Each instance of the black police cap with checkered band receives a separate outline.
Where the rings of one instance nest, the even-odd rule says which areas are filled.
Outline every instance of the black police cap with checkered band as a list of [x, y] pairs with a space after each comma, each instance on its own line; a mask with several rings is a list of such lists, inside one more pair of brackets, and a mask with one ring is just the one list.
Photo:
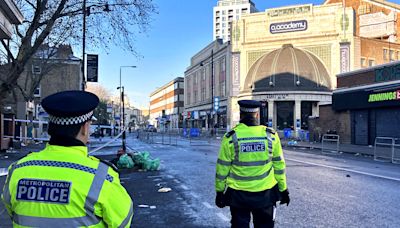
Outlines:
[[240, 100], [239, 102], [238, 100], [239, 107], [240, 105], [240, 110], [241, 112], [252, 113], [259, 111], [259, 109], [261, 106], [261, 102], [254, 100]]
[[83, 123], [91, 119], [93, 115], [93, 111], [99, 103], [99, 98], [95, 94], [88, 92], [76, 90], [66, 91], [56, 93], [51, 95], [47, 97], [42, 100], [41, 104], [44, 109], [49, 115], [49, 122], [59, 125], [74, 125]]

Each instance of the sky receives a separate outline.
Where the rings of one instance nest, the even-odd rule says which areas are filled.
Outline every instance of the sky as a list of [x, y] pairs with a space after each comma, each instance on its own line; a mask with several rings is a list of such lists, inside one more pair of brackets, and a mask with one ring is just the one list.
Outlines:
[[[136, 50], [141, 55], [140, 59], [116, 47], [111, 47], [107, 52], [103, 50], [98, 50], [99, 58], [99, 83], [113, 94], [118, 94], [120, 66], [125, 66], [134, 65], [138, 68], [122, 68], [122, 84], [131, 103], [136, 107], [148, 107], [150, 94], [160, 87], [177, 77], [184, 77], [184, 73], [186, 69], [190, 64], [190, 58], [213, 41], [213, 7], [217, 5], [217, 0], [153, 0], [159, 13], [154, 15], [150, 26], [146, 34], [142, 34], [136, 38]], [[325, 0], [253, 0], [258, 10], [263, 12], [266, 9], [284, 6], [313, 3], [312, 4], [318, 5], [322, 4]], [[96, 53], [96, 50], [91, 50], [89, 46], [90, 53]], [[390, 0], [396, 2], [400, 0]]]

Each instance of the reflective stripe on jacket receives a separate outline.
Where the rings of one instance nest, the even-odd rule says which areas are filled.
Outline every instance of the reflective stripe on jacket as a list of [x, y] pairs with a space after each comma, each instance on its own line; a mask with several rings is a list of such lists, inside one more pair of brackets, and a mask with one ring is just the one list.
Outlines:
[[97, 159], [87, 155], [87, 148], [83, 146], [77, 146], [67, 147], [51, 145], [47, 145], [43, 151], [29, 154], [9, 167], [9, 174], [5, 183], [2, 198], [11, 217], [15, 228], [16, 227], [129, 227], [133, 216], [133, 204], [129, 195], [120, 183], [118, 174], [111, 168]]
[[264, 126], [250, 126], [240, 123], [234, 128], [234, 132], [230, 134], [226, 134], [222, 141], [217, 163], [215, 187], [217, 192], [223, 192], [227, 185], [233, 189], [252, 192], [257, 192], [272, 188], [277, 182], [280, 191], [284, 191], [287, 187], [286, 183], [285, 164], [279, 137], [274, 131], [269, 130]]

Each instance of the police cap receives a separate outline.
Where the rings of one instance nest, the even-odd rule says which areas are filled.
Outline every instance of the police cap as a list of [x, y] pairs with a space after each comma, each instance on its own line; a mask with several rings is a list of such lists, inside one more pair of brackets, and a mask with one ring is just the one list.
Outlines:
[[241, 112], [252, 113], [259, 111], [259, 109], [261, 106], [261, 102], [254, 100], [240, 100], [239, 102], [238, 100], [239, 107], [240, 105], [240, 110]]
[[59, 125], [72, 125], [81, 124], [87, 121], [92, 119], [93, 115], [93, 111], [97, 106], [99, 102], [99, 98], [95, 94], [88, 92], [76, 90], [71, 91], [66, 91], [60, 92], [50, 95], [42, 100], [41, 104], [44, 109], [49, 115], [49, 122]]

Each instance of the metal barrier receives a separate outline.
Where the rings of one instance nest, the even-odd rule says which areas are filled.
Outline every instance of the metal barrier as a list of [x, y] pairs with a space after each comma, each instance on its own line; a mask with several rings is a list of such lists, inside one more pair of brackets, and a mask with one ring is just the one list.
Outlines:
[[179, 135], [178, 134], [179, 132], [170, 131], [162, 132], [154, 132], [138, 131], [137, 134], [138, 134], [137, 138], [142, 141], [147, 143], [154, 144], [172, 145], [177, 146], [178, 144], [178, 139]]
[[[377, 161], [381, 161], [392, 162], [394, 155], [394, 138], [388, 137], [377, 137], [375, 138], [374, 149], [374, 160]], [[378, 149], [379, 146], [379, 151]]]
[[[340, 139], [339, 135], [333, 134], [324, 134], [322, 137], [322, 145], [321, 149], [323, 154], [325, 151], [333, 153], [339, 153], [339, 147]], [[336, 148], [335, 146], [332, 147], [328, 145], [333, 145], [336, 144]]]
[[379, 161], [397, 163], [395, 164], [400, 164], [400, 139], [398, 138], [384, 137], [376, 137], [375, 139], [374, 152], [374, 160]]

